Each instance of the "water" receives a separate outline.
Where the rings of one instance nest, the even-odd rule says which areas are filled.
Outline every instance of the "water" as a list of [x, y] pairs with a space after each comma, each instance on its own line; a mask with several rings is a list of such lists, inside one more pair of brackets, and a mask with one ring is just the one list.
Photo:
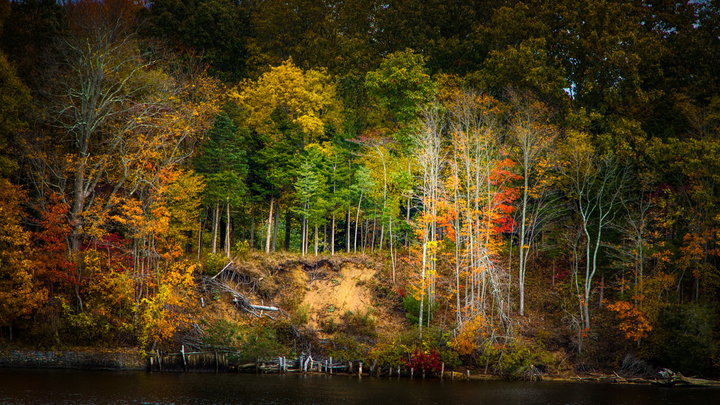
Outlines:
[[138, 372], [101, 372], [54, 370], [0, 370], [0, 403], [5, 404], [279, 404], [398, 404], [402, 405], [427, 404], [477, 404], [482, 405], [505, 404], [599, 404], [607, 405], [720, 404], [720, 389], [694, 388], [665, 388], [659, 387], [582, 383], [478, 381], [455, 381], [394, 379], [365, 377], [361, 379], [344, 376], [260, 375], [244, 374], [166, 374]]

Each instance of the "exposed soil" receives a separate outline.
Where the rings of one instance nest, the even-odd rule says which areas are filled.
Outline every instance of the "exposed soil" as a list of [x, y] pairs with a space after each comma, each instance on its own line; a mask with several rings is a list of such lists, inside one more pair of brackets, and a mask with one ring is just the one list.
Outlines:
[[339, 272], [333, 272], [323, 279], [317, 279], [307, 282], [306, 292], [301, 304], [308, 309], [308, 327], [320, 330], [322, 321], [330, 319], [339, 321], [340, 316], [348, 312], [359, 314], [367, 313], [372, 307], [373, 298], [368, 284], [377, 273], [374, 269], [350, 263], [343, 266]]

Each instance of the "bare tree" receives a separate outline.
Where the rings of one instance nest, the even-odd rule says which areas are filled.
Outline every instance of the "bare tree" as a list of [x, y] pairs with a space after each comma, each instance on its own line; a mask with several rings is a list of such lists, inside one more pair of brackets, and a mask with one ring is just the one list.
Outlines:
[[528, 257], [532, 248], [535, 237], [541, 228], [553, 214], [553, 209], [557, 205], [550, 202], [550, 188], [547, 183], [547, 171], [550, 169], [548, 155], [554, 145], [558, 132], [556, 127], [548, 123], [549, 113], [546, 106], [526, 95], [511, 92], [511, 98], [515, 107], [510, 124], [509, 132], [511, 140], [511, 150], [515, 161], [519, 164], [523, 183], [521, 191], [521, 197], [519, 215], [519, 230], [518, 234], [519, 242], [518, 284], [519, 290], [519, 313], [522, 317], [525, 312], [525, 283]]
[[612, 155], [600, 155], [590, 143], [587, 135], [582, 133], [570, 133], [567, 138], [563, 149], [567, 166], [564, 174], [568, 182], [570, 194], [574, 202], [575, 208], [584, 237], [584, 274], [576, 273], [575, 276], [582, 282], [582, 293], [580, 298], [582, 325], [585, 330], [589, 330], [591, 325], [590, 318], [590, 300], [593, 289], [593, 282], [598, 270], [598, 257], [605, 237], [604, 233], [613, 222], [622, 202], [621, 196], [625, 185], [625, 172], [618, 164]]
[[[435, 247], [433, 246], [437, 239], [437, 207], [441, 193], [441, 173], [444, 167], [443, 144], [442, 135], [445, 125], [445, 116], [438, 105], [432, 105], [423, 110], [421, 129], [415, 133], [414, 140], [415, 144], [416, 158], [422, 174], [422, 180], [419, 190], [422, 194], [417, 197], [423, 206], [424, 214], [421, 220], [422, 234], [422, 253], [421, 282], [422, 290], [420, 298], [419, 320], [418, 325], [422, 331], [424, 315], [429, 323], [430, 314], [424, 314], [425, 301], [427, 294], [428, 307], [432, 304], [434, 297], [434, 282], [436, 271]], [[429, 253], [428, 245], [432, 245]], [[429, 273], [430, 279], [426, 280]]]

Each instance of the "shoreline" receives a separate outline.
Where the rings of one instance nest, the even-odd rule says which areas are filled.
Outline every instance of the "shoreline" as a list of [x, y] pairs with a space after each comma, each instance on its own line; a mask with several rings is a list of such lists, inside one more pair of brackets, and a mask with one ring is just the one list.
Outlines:
[[147, 360], [139, 351], [130, 349], [102, 350], [81, 349], [56, 351], [30, 350], [11, 349], [0, 351], [0, 368], [5, 369], [21, 368], [32, 369], [66, 369], [89, 370], [111, 370], [138, 371], [147, 369]]
[[[136, 349], [129, 348], [100, 350], [82, 349], [58, 351], [26, 350], [16, 349], [0, 351], [0, 369], [8, 370], [17, 369], [56, 369], [98, 371], [139, 371], [158, 372], [149, 370], [148, 357]], [[633, 377], [624, 377], [617, 374], [594, 373], [567, 375], [547, 374], [543, 375], [537, 380], [528, 382], [602, 383], [625, 385], [650, 385], [670, 387], [705, 387], [720, 388], [720, 380], [714, 380], [685, 377], [679, 374], [667, 379], [652, 379]], [[462, 381], [508, 381], [513, 379], [493, 374], [468, 374], [455, 371], [445, 371], [444, 379]], [[176, 370], [163, 372], [178, 373], [191, 372], [204, 373], [199, 370], [181, 371]], [[354, 376], [349, 373], [335, 373], [339, 376]], [[309, 372], [308, 374], [326, 375], [325, 373]], [[367, 373], [363, 373], [363, 377], [374, 377]], [[434, 379], [441, 379], [438, 377], [428, 377]], [[301, 374], [296, 371], [290, 374]]]

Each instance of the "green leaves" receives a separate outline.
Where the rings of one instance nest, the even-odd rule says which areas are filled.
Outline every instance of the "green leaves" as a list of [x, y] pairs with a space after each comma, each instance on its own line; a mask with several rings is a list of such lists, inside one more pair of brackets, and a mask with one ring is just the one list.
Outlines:
[[432, 100], [437, 90], [435, 84], [431, 79], [425, 67], [426, 58], [409, 49], [408, 50], [392, 53], [383, 60], [379, 68], [366, 74], [365, 82], [370, 93], [385, 110], [390, 120], [401, 125], [416, 119], [422, 108]]
[[224, 201], [228, 200], [234, 205], [240, 204], [243, 198], [247, 193], [247, 186], [245, 182], [248, 174], [248, 164], [246, 153], [245, 137], [226, 113], [221, 113], [216, 119], [214, 126], [207, 134], [207, 140], [202, 147], [201, 153], [195, 158], [195, 165], [199, 173], [204, 175], [207, 187], [205, 194], [209, 201]]

